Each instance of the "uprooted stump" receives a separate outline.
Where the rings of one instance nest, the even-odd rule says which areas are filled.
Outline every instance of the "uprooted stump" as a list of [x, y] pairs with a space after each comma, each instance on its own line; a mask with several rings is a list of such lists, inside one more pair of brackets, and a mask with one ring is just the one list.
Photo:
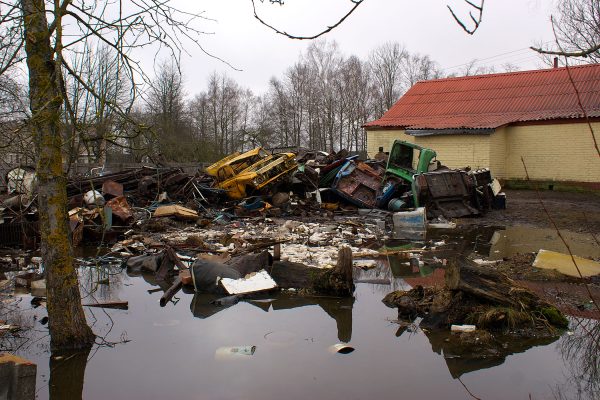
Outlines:
[[493, 330], [538, 329], [550, 331], [554, 328], [568, 328], [568, 321], [557, 308], [540, 299], [535, 293], [518, 286], [508, 277], [488, 267], [474, 266], [452, 262], [446, 271], [445, 280], [445, 287], [441, 289], [416, 287], [408, 291], [398, 291], [388, 294], [383, 300], [384, 304], [398, 309], [399, 318], [411, 320], [418, 316], [424, 318], [420, 325], [435, 329], [445, 328], [453, 324], [475, 324], [479, 328]]
[[302, 289], [317, 294], [343, 297], [352, 295], [354, 291], [354, 286], [352, 274], [352, 253], [350, 247], [341, 247], [338, 253], [338, 258], [336, 266], [331, 269], [322, 269], [311, 267], [301, 264], [282, 261], [274, 262], [270, 274], [280, 288], [291, 288]]

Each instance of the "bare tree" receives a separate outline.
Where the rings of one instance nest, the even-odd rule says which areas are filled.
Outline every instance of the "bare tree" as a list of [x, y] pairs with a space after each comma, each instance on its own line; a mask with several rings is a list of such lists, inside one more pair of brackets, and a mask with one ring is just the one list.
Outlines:
[[[69, 107], [69, 113], [63, 113], [65, 131], [63, 150], [68, 167], [82, 157], [84, 162], [105, 162], [109, 145], [126, 146], [124, 139], [128, 134], [120, 130], [125, 118], [108, 105], [113, 104], [124, 110], [128, 110], [133, 100], [131, 83], [116, 51], [103, 43], [99, 43], [96, 48], [74, 53], [69, 61], [73, 69], [78, 74], [79, 80], [70, 75], [64, 76], [65, 88], [65, 93]], [[93, 92], [86, 89], [92, 88]]]
[[[24, 84], [26, 78], [19, 68], [19, 64], [23, 57], [22, 42], [22, 26], [10, 23], [11, 19], [18, 15], [18, 9], [9, 9], [3, 15], [0, 11], [0, 157], [0, 163], [27, 163], [35, 158], [35, 153], [31, 144], [31, 136], [28, 131], [26, 122], [29, 117], [29, 112], [27, 102], [27, 95]], [[8, 7], [3, 3], [0, 7]]]
[[292, 123], [289, 116], [293, 113], [289, 98], [289, 95], [283, 82], [273, 76], [269, 82], [268, 104], [270, 109], [269, 112], [271, 125], [277, 134], [273, 145], [277, 147], [284, 146], [290, 146], [292, 137], [291, 130]]
[[235, 81], [225, 74], [218, 74], [215, 72], [209, 77], [208, 84], [208, 89], [206, 93], [206, 99], [209, 111], [209, 129], [214, 141], [215, 148], [217, 149], [217, 155], [221, 156], [235, 151], [242, 146], [242, 140], [239, 136], [240, 123], [243, 112], [243, 108], [241, 104], [241, 100], [243, 96], [243, 90]]
[[374, 81], [375, 93], [378, 101], [376, 114], [381, 115], [391, 107], [398, 99], [403, 92], [402, 81], [402, 62], [409, 55], [403, 46], [396, 42], [388, 42], [373, 50], [369, 56], [369, 62]]
[[5, 74], [0, 76], [0, 121], [12, 121], [20, 119], [26, 119], [29, 115], [26, 103], [27, 94], [24, 90], [23, 83], [19, 77], [14, 75]]
[[21, 78], [15, 70], [10, 74], [0, 75], [0, 165], [5, 163], [11, 166], [17, 164], [32, 164], [35, 159], [35, 153], [32, 143], [32, 139], [27, 124], [29, 116], [27, 104], [27, 95]]
[[408, 90], [411, 86], [420, 81], [440, 78], [442, 74], [437, 63], [431, 59], [428, 55], [412, 54], [407, 54], [407, 56], [403, 58], [401, 66], [402, 76], [402, 84], [404, 91]]
[[313, 148], [326, 149], [333, 152], [335, 148], [336, 120], [337, 103], [339, 99], [335, 91], [335, 80], [339, 79], [338, 72], [340, 66], [343, 58], [339, 51], [338, 46], [336, 42], [328, 42], [323, 40], [311, 43], [306, 53], [306, 61], [311, 75], [311, 79], [313, 86], [311, 92], [311, 106], [309, 110], [312, 114], [312, 120], [315, 124], [312, 128], [312, 133], [313, 141], [321, 144]]
[[478, 59], [473, 59], [466, 64], [457, 72], [449, 75], [449, 77], [456, 77], [471, 76], [478, 75], [491, 74], [496, 72], [494, 67], [490, 67], [483, 65], [478, 65]]
[[366, 137], [365, 132], [362, 126], [367, 123], [372, 115], [370, 111], [372, 109], [373, 99], [371, 87], [373, 86], [369, 65], [368, 63], [362, 61], [355, 56], [350, 56], [344, 63], [342, 67], [340, 76], [343, 84], [341, 94], [346, 106], [346, 118], [341, 125], [344, 125], [344, 131], [347, 137], [345, 145], [341, 142], [339, 147], [346, 147], [351, 150], [362, 151], [366, 150]]
[[[3, 2], [0, 16], [2, 35], [10, 39], [11, 45], [3, 57], [2, 76], [6, 71], [5, 65], [12, 65], [21, 57], [23, 44], [29, 78], [29, 100], [31, 112], [31, 125], [37, 155], [38, 193], [38, 206], [40, 219], [41, 251], [46, 271], [49, 326], [52, 349], [81, 348], [91, 346], [95, 337], [87, 325], [81, 304], [77, 275], [74, 268], [69, 239], [65, 171], [63, 163], [63, 124], [61, 120], [64, 110], [72, 124], [76, 123], [73, 106], [69, 100], [65, 76], [70, 76], [99, 101], [102, 97], [69, 62], [68, 54], [95, 47], [84, 44], [102, 42], [116, 51], [130, 78], [145, 76], [144, 72], [131, 56], [132, 49], [159, 43], [172, 51], [173, 58], [177, 60], [183, 48], [178, 40], [182, 37], [197, 37], [201, 32], [193, 22], [202, 16], [183, 13], [164, 2], [152, 0], [127, 3], [108, 0], [89, 2], [82, 0], [15, 0]], [[127, 110], [111, 101], [105, 105], [126, 118]]]
[[158, 64], [156, 74], [150, 83], [147, 98], [147, 109], [155, 136], [150, 146], [150, 151], [156, 156], [160, 155], [169, 160], [182, 160], [189, 157], [188, 152], [194, 150], [189, 145], [191, 140], [185, 119], [186, 119], [185, 94], [183, 86], [183, 77], [177, 66], [171, 61], [165, 61]]
[[555, 30], [557, 43], [555, 49], [549, 48], [545, 49], [541, 46], [535, 47], [531, 48], [540, 53], [550, 55], [559, 55], [571, 57], [580, 57], [589, 58], [592, 62], [596, 62], [600, 61], [600, 0], [563, 0], [558, 3], [558, 17], [552, 20]]
[[503, 63], [501, 67], [502, 72], [507, 72], [505, 73], [512, 72], [516, 72], [521, 70], [521, 69], [518, 65], [508, 62], [504, 63]]
[[252, 147], [260, 146], [264, 147], [268, 147], [276, 141], [276, 133], [273, 128], [273, 124], [271, 120], [271, 103], [269, 102], [268, 95], [264, 95], [256, 98], [255, 111], [253, 115], [253, 123], [254, 129], [248, 136], [248, 144]]

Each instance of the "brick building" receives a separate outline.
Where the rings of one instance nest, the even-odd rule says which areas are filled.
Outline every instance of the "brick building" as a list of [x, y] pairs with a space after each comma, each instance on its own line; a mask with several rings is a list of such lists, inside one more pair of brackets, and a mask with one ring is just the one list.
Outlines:
[[520, 157], [524, 158], [531, 180], [584, 183], [595, 187], [600, 185], [600, 160], [588, 122], [589, 120], [594, 131], [596, 140], [600, 146], [600, 65], [593, 64], [574, 67], [463, 77], [418, 82], [389, 110], [379, 119], [366, 124], [368, 153], [372, 158], [381, 146], [388, 151], [396, 138], [436, 150], [439, 161], [452, 168], [468, 166], [474, 168], [490, 167], [494, 176], [507, 180], [523, 180], [527, 177]]

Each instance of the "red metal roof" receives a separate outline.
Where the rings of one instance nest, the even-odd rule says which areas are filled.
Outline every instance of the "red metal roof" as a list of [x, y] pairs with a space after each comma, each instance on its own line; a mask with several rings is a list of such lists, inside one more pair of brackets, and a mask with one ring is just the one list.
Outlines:
[[[576, 93], [570, 80], [567, 69], [563, 68], [442, 79], [418, 82], [378, 120], [367, 123], [364, 127], [371, 128], [442, 129], [462, 129], [495, 128], [516, 122], [579, 118], [584, 116], [578, 104]], [[600, 117], [600, 63], [580, 66], [568, 67], [579, 92], [583, 106], [590, 117]]]

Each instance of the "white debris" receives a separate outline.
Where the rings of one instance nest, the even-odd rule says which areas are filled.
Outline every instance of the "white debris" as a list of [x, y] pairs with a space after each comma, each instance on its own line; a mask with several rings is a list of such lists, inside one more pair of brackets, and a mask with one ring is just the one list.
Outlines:
[[476, 326], [474, 325], [451, 325], [451, 331], [454, 332], [473, 332], [476, 330]]
[[239, 294], [252, 293], [276, 288], [278, 286], [275, 282], [265, 270], [262, 270], [256, 273], [252, 273], [241, 279], [235, 279], [225, 278], [221, 279], [220, 283], [229, 294]]
[[478, 259], [474, 259], [473, 262], [478, 265], [484, 266], [488, 266], [495, 265], [501, 262], [503, 260], [488, 260]]
[[377, 267], [377, 263], [378, 264], [376, 260], [356, 260], [353, 262], [353, 266], [363, 269], [369, 269]]

